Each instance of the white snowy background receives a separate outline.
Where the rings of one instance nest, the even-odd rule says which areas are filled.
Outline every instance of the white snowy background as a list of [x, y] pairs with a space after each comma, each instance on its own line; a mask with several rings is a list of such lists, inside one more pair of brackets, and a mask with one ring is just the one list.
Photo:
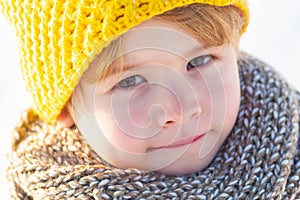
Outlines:
[[[280, 72], [296, 87], [300, 90], [300, 1], [296, 0], [287, 0], [283, 1], [275, 0], [249, 0], [251, 12], [250, 24], [247, 31], [243, 36], [241, 42], [241, 49], [255, 55], [273, 66]], [[5, 178], [5, 174], [7, 163], [6, 155], [10, 145], [10, 133], [17, 122], [21, 111], [29, 106], [31, 101], [29, 96], [26, 92], [21, 77], [20, 70], [18, 64], [18, 56], [16, 39], [12, 29], [5, 19], [0, 13], [0, 106], [0, 199], [9, 199], [8, 185]]]

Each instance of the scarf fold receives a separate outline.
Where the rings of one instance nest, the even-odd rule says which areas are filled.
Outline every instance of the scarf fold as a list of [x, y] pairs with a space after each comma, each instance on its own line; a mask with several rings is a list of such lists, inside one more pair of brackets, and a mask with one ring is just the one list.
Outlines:
[[299, 93], [286, 83], [287, 82], [266, 64], [246, 54], [239, 61], [241, 85], [241, 104], [237, 120], [232, 131], [209, 166], [200, 172], [182, 176], [169, 176], [153, 172], [145, 172], [135, 169], [120, 170], [110, 165], [101, 159], [86, 142], [76, 128], [64, 129], [43, 123], [30, 109], [22, 114], [20, 122], [13, 133], [13, 140], [7, 177], [11, 184], [11, 194], [14, 199], [294, 199], [299, 198], [300, 183], [299, 134]]

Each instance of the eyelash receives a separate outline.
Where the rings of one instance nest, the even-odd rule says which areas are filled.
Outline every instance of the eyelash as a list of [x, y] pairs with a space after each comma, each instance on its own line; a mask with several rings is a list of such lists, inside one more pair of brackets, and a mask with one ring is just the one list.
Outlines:
[[187, 67], [186, 65], [187, 70], [192, 70], [190, 69], [201, 67], [206, 65], [212, 61], [215, 57], [209, 54], [206, 55], [198, 56], [194, 58], [190, 61], [188, 62]]
[[122, 89], [127, 90], [137, 86], [143, 83], [147, 82], [142, 76], [138, 75], [133, 75], [131, 76], [126, 78], [118, 82], [113, 88], [113, 90], [120, 89]]
[[[143, 83], [145, 83], [148, 81], [139, 75], [133, 75], [124, 79], [123, 79], [116, 84], [113, 88], [113, 90], [121, 89], [122, 90], [129, 90]], [[194, 58], [190, 61], [188, 62], [187, 67], [186, 65], [187, 70], [192, 70], [190, 69], [201, 67], [206, 65], [216, 58], [212, 55], [208, 54], [206, 55], [198, 56]], [[200, 59], [200, 63], [199, 61]], [[204, 61], [206, 62], [203, 62]]]

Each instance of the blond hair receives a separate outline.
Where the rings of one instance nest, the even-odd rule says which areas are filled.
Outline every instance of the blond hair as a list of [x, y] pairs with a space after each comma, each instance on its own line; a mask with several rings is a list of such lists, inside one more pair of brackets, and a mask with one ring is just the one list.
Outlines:
[[186, 6], [177, 8], [169, 11], [161, 15], [153, 17], [158, 20], [175, 24], [187, 31], [193, 35], [199, 40], [204, 42], [208, 46], [217, 46], [228, 43], [231, 44], [237, 49], [240, 36], [240, 32], [245, 22], [242, 15], [241, 11], [237, 8], [233, 6], [226, 6], [222, 7], [203, 4], [193, 4]]
[[[238, 52], [238, 45], [240, 36], [240, 32], [245, 22], [245, 21], [240, 10], [233, 6], [226, 6], [222, 7], [196, 3], [190, 5], [177, 8], [156, 16], [153, 19], [177, 25], [192, 34], [197, 39], [204, 42], [206, 46], [218, 46], [224, 44], [232, 44], [236, 51]], [[122, 54], [121, 50], [122, 42], [122, 36], [117, 38], [113, 41], [98, 55], [95, 58], [90, 64], [89, 68], [82, 77], [79, 84], [82, 82], [92, 83], [96, 81], [100, 82], [111, 75], [122, 71]], [[77, 86], [74, 92], [78, 91], [82, 87]], [[113, 61], [115, 65], [117, 61], [117, 67], [111, 67]]]
[[[187, 6], [179, 7], [154, 17], [155, 20], [176, 24], [193, 35], [199, 40], [204, 42], [206, 46], [217, 46], [228, 43], [232, 45], [238, 53], [238, 45], [240, 36], [240, 32], [245, 22], [240, 10], [233, 6], [227, 6], [221, 7], [195, 3]], [[82, 77], [83, 80], [90, 82], [101, 81], [115, 73], [122, 72], [122, 68], [121, 53], [122, 37], [118, 37], [105, 48], [103, 50], [91, 63], [89, 68]], [[111, 63], [118, 61], [118, 69], [111, 67]]]

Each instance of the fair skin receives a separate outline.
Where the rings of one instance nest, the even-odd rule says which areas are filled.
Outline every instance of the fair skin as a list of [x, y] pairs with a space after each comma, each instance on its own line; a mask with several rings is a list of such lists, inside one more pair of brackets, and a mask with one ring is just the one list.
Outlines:
[[[240, 100], [240, 90], [236, 51], [230, 44], [214, 47], [206, 47], [203, 41], [198, 41], [189, 33], [175, 25], [150, 19], [135, 27], [123, 35], [123, 65], [131, 69], [110, 76], [103, 81], [92, 84], [81, 84], [84, 91], [84, 105], [78, 105], [72, 116], [64, 109], [58, 120], [62, 126], [68, 127], [75, 123], [89, 143], [102, 158], [113, 165], [120, 168], [136, 168], [149, 171], [156, 171], [167, 174], [183, 174], [196, 172], [206, 167], [212, 160], [222, 144], [229, 134], [234, 125], [238, 112]], [[115, 61], [111, 67], [118, 67]]]

